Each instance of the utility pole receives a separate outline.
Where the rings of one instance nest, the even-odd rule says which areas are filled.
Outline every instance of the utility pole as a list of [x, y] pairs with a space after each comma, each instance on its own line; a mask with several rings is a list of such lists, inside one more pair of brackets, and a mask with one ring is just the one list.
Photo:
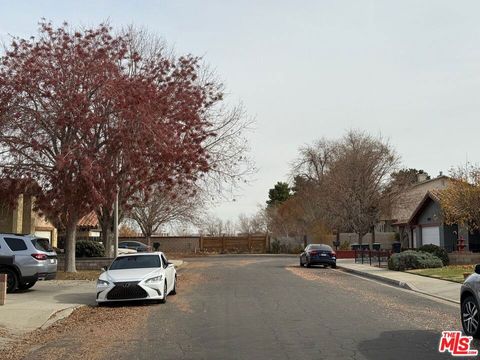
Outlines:
[[118, 229], [119, 203], [119, 194], [118, 185], [117, 188], [114, 206], [114, 256], [115, 258], [118, 254], [118, 237], [119, 233]]

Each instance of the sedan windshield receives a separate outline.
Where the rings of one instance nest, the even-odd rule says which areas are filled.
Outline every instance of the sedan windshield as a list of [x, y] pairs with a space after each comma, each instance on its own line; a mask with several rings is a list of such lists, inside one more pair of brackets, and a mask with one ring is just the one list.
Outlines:
[[308, 247], [308, 250], [317, 250], [332, 251], [332, 248], [330, 246], [322, 244], [313, 244]]
[[116, 258], [108, 270], [112, 270], [133, 269], [142, 268], [153, 268], [161, 266], [160, 259], [158, 255], [142, 255], [140, 256], [127, 256]]

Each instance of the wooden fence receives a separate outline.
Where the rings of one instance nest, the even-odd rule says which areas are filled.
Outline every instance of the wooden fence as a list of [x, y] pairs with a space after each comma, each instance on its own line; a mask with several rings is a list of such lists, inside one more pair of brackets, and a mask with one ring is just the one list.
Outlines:
[[240, 236], [202, 237], [200, 239], [200, 249], [207, 252], [232, 253], [266, 253], [268, 248], [268, 236], [263, 235], [259, 236], [251, 235], [253, 236]]
[[[269, 237], [266, 235], [246, 235], [242, 236], [208, 236], [204, 237], [194, 236], [184, 237], [178, 236], [170, 237], [154, 236], [150, 239], [150, 245], [156, 243], [160, 243], [160, 251], [169, 252], [185, 252], [185, 253], [201, 251], [223, 253], [266, 253], [269, 248]], [[144, 237], [121, 237], [118, 241], [139, 241], [146, 244], [149, 243]]]

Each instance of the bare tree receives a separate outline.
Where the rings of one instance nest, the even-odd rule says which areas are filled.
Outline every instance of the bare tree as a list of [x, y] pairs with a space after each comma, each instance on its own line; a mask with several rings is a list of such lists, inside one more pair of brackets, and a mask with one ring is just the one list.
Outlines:
[[260, 234], [266, 232], [266, 225], [265, 218], [263, 211], [265, 211], [261, 210], [255, 214], [251, 216], [247, 216], [246, 214], [240, 214], [238, 221], [238, 229], [240, 233], [245, 234]]
[[380, 211], [386, 199], [386, 189], [390, 179], [390, 175], [398, 166], [399, 158], [391, 145], [381, 138], [377, 138], [360, 131], [349, 131], [339, 143], [338, 142], [335, 158], [330, 167], [325, 185], [327, 197], [328, 217], [327, 221], [338, 229], [358, 233], [360, 244], [364, 235], [368, 233], [379, 219]]
[[206, 216], [200, 226], [202, 235], [215, 236], [231, 236], [236, 235], [236, 224], [230, 220], [224, 221], [218, 217], [210, 216]]
[[204, 206], [202, 199], [198, 196], [194, 196], [191, 192], [184, 188], [180, 187], [173, 189], [166, 189], [157, 187], [151, 194], [147, 193], [141, 193], [131, 205], [131, 209], [127, 211], [126, 216], [135, 221], [150, 244], [151, 236], [156, 233], [164, 225], [197, 223], [201, 217], [201, 213]]

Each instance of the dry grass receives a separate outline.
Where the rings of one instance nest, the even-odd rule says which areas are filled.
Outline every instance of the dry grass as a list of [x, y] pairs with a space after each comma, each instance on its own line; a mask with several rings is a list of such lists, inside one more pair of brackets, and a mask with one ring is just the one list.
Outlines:
[[464, 282], [464, 273], [473, 273], [475, 265], [451, 265], [438, 268], [424, 269], [408, 270], [407, 272], [419, 275], [435, 278], [457, 282], [462, 283]]

